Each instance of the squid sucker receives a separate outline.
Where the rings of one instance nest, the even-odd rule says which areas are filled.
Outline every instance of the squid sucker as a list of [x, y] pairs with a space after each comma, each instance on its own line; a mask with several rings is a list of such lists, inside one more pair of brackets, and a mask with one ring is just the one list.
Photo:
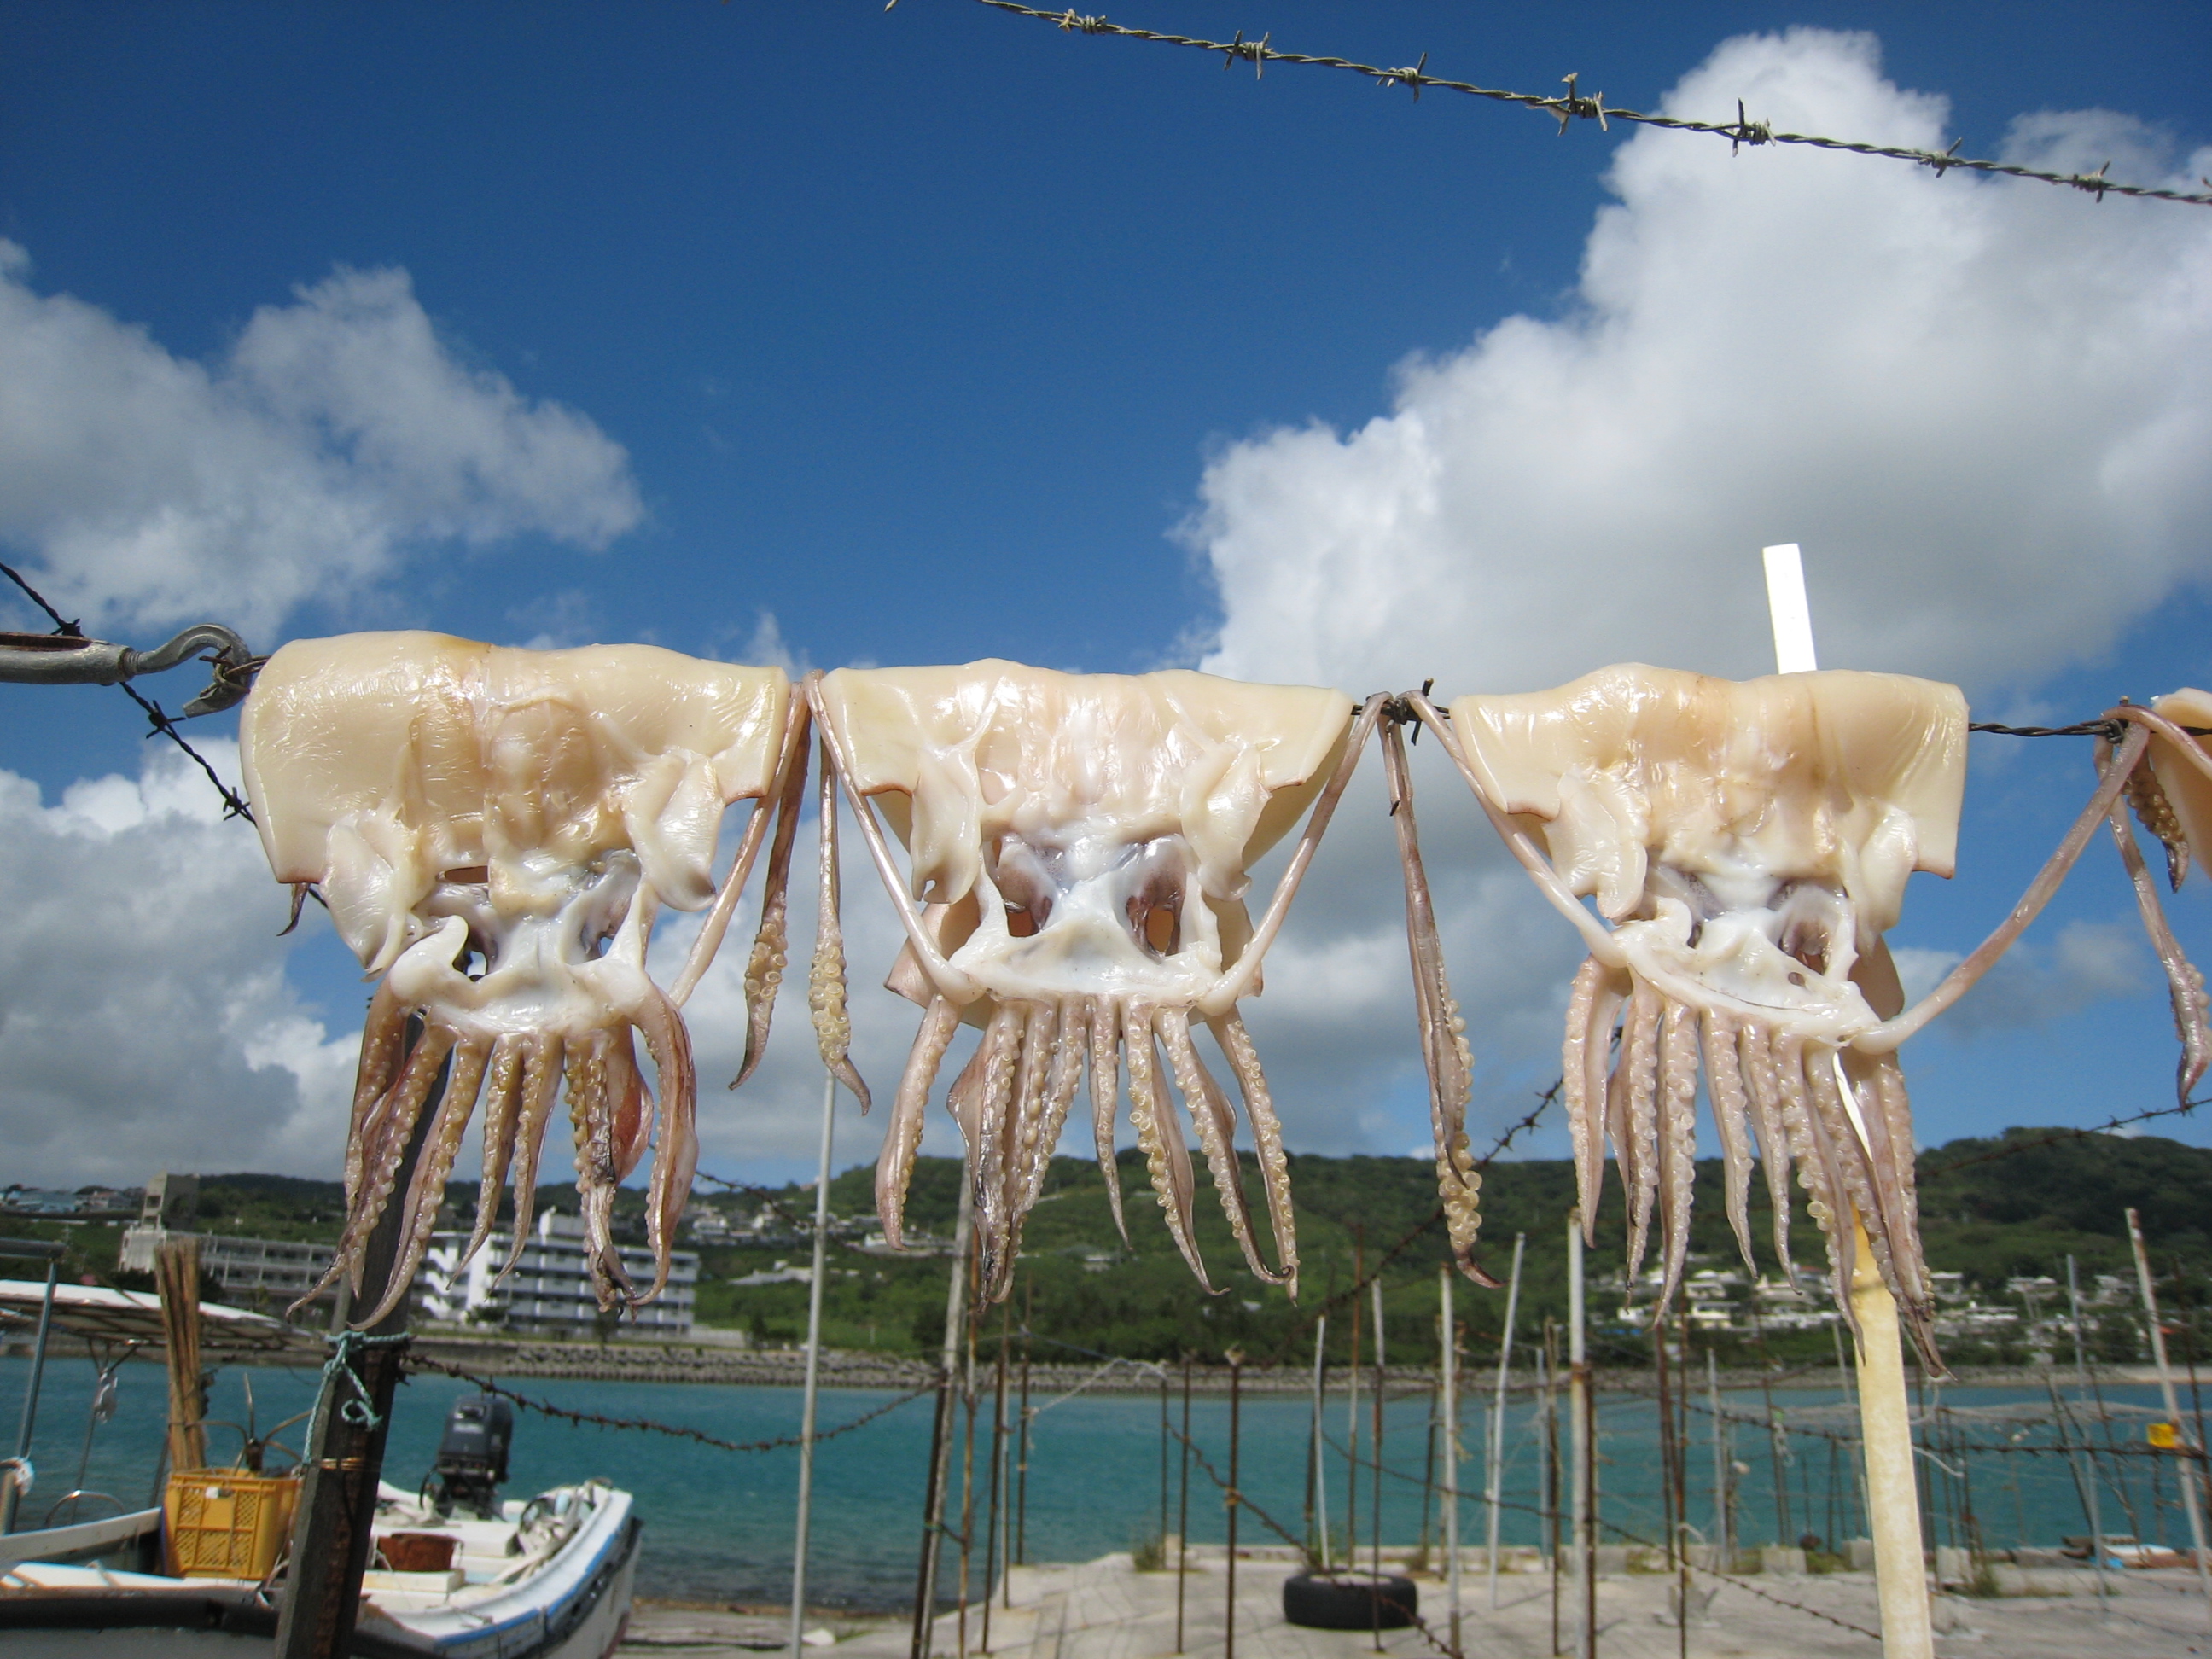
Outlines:
[[[304, 1302], [345, 1275], [359, 1301], [364, 1250], [387, 1206], [425, 1109], [434, 1111], [402, 1203], [397, 1263], [362, 1325], [378, 1322], [404, 1297], [422, 1259], [466, 1127], [481, 1097], [484, 1111], [483, 1186], [468, 1255], [484, 1244], [510, 1177], [515, 1202], [514, 1264], [531, 1220], [537, 1170], [556, 1095], [565, 1092], [573, 1126], [587, 1264], [604, 1310], [658, 1296], [696, 1163], [696, 1088], [690, 1039], [678, 1005], [711, 956], [763, 838], [774, 801], [795, 810], [784, 783], [805, 749], [805, 711], [781, 671], [705, 662], [643, 645], [539, 652], [489, 647], [423, 631], [347, 635], [288, 644], [264, 666], [240, 721], [241, 766], [276, 878], [321, 891], [337, 931], [378, 983], [363, 1032], [345, 1161], [347, 1216], [333, 1268]], [[656, 1273], [641, 1292], [625, 1273], [611, 1229], [615, 1194], [657, 1142], [646, 1214]], [[645, 951], [658, 908], [696, 909], [714, 906], [673, 994], [647, 975]], [[744, 798], [758, 801], [719, 897], [711, 872], [724, 809]], [[781, 894], [764, 901], [763, 939], [781, 951]], [[649, 1086], [638, 1060], [641, 1036], [655, 1076]]]
[[[946, 1097], [966, 1146], [981, 1286], [993, 1300], [1009, 1291], [1024, 1218], [1041, 1196], [1052, 1156], [1087, 1071], [1094, 1139], [1117, 1222], [1121, 1223], [1114, 1124], [1125, 1066], [1128, 1108], [1149, 1176], [1177, 1249], [1211, 1291], [1194, 1235], [1194, 1172], [1174, 1104], [1179, 1094], [1236, 1239], [1252, 1273], [1296, 1291], [1298, 1261], [1281, 1133], [1267, 1081], [1237, 1004], [1260, 989], [1260, 967], [1354, 765], [1381, 699], [1362, 712], [1332, 690], [1243, 684], [1182, 670], [1135, 676], [1067, 674], [991, 659], [958, 667], [839, 670], [807, 682], [825, 753], [908, 935], [887, 984], [926, 1011], [895, 1098], [876, 1179], [881, 1219], [895, 1248], [927, 1103], [958, 1025], [980, 1027], [982, 1037]], [[836, 915], [836, 813], [824, 805], [822, 926], [812, 983], [825, 1063], [845, 1068], [842, 949]], [[1239, 1085], [1276, 1250], [1270, 1265], [1257, 1244], [1235, 1140], [1236, 1109], [1201, 1055], [1193, 1026], [1209, 1030]], [[1266, 911], [1255, 925], [1245, 905], [1250, 865], [1304, 818], [1304, 830]], [[877, 809], [909, 856], [900, 870]]]
[[1700, 1072], [1722, 1145], [1728, 1215], [1747, 1263], [1753, 1261], [1748, 1196], [1753, 1157], [1765, 1160], [1778, 1255], [1789, 1259], [1787, 1171], [1793, 1163], [1826, 1240], [1832, 1280], [1846, 1317], [1856, 1216], [1909, 1330], [1935, 1364], [1932, 1287], [1919, 1248], [1910, 1107], [1893, 1054], [1856, 1049], [1902, 1008], [1883, 935], [1896, 921], [1911, 872], [1952, 873], [1966, 766], [1966, 705], [1955, 688], [1895, 675], [1817, 672], [1735, 683], [1633, 665], [1604, 669], [1553, 692], [1460, 698], [1446, 719], [1422, 696], [1404, 701], [1442, 739], [1516, 856], [1583, 934], [1589, 951], [1569, 994], [1560, 1080], [1586, 1235], [1594, 1238], [1605, 1146], [1609, 1140], [1626, 1190], [1632, 1276], [1657, 1225], [1662, 1313], [1680, 1287], [1688, 1252]]

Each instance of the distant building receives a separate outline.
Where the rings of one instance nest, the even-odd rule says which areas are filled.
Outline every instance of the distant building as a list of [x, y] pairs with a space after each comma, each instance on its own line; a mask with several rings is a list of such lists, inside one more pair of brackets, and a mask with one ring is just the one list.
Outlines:
[[197, 1218], [200, 1179], [195, 1175], [163, 1172], [154, 1176], [143, 1191], [140, 1212], [140, 1222], [167, 1229], [189, 1229]]
[[138, 1206], [141, 1198], [137, 1189], [125, 1190], [91, 1186], [69, 1191], [12, 1185], [0, 1191], [0, 1212], [30, 1215], [52, 1218], [110, 1218], [127, 1214]]
[[[493, 1283], [507, 1263], [513, 1241], [495, 1234], [465, 1266], [459, 1261], [470, 1235], [459, 1230], [434, 1232], [416, 1287], [417, 1304], [428, 1318], [452, 1322], [495, 1322], [514, 1333], [568, 1335], [592, 1333], [601, 1317], [585, 1263], [584, 1221], [578, 1216], [547, 1209], [525, 1241], [514, 1273], [495, 1289]], [[699, 1263], [696, 1252], [672, 1251], [669, 1279], [659, 1297], [623, 1315], [624, 1328], [664, 1336], [688, 1336], [693, 1327]], [[650, 1285], [655, 1271], [651, 1250], [626, 1245], [618, 1250], [623, 1267], [638, 1285]]]
[[158, 1246], [169, 1240], [197, 1237], [201, 1270], [221, 1283], [226, 1298], [244, 1306], [287, 1306], [303, 1297], [321, 1280], [335, 1259], [335, 1245], [316, 1242], [270, 1240], [212, 1233], [193, 1234], [142, 1220], [124, 1229], [118, 1265], [127, 1273], [152, 1273]]

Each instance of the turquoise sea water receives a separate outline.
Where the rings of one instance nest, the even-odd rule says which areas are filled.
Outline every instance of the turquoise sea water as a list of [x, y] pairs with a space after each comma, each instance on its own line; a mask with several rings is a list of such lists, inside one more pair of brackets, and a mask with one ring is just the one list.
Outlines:
[[[509, 1497], [598, 1474], [633, 1492], [647, 1528], [637, 1585], [641, 1595], [731, 1602], [775, 1602], [789, 1593], [797, 1452], [733, 1454], [659, 1436], [572, 1425], [519, 1413]], [[1161, 1407], [1158, 1395], [1035, 1395], [1024, 1539], [1031, 1560], [1080, 1560], [1123, 1547], [1162, 1528]], [[932, 1417], [927, 1397], [818, 1448], [809, 1600], [824, 1605], [882, 1610], [911, 1605]], [[1930, 1543], [1962, 1542], [1963, 1500], [1970, 1499], [1985, 1546], [2046, 1545], [2088, 1530], [2069, 1461], [2055, 1455], [1966, 1451], [1939, 1444], [1928, 1460]], [[1848, 1450], [1815, 1435], [1787, 1435], [1779, 1513], [1771, 1437], [1765, 1427], [1738, 1423], [1729, 1431], [1739, 1543], [1748, 1546], [1814, 1533], [1828, 1540], [1864, 1533]], [[518, 1391], [577, 1409], [687, 1425], [726, 1440], [751, 1441], [796, 1432], [801, 1403], [796, 1389], [516, 1380]], [[1295, 1534], [1302, 1531], [1311, 1409], [1300, 1397], [1249, 1395], [1243, 1404], [1239, 1483], [1252, 1501]], [[1600, 1409], [1601, 1515], [1627, 1534], [1656, 1540], [1662, 1534], [1656, 1416], [1650, 1401], [1605, 1396]], [[117, 1416], [96, 1432], [86, 1485], [136, 1507], [149, 1501], [167, 1401], [161, 1366], [137, 1362], [124, 1368]], [[34, 1441], [39, 1486], [22, 1513], [33, 1525], [76, 1483], [94, 1370], [82, 1358], [50, 1364]], [[1430, 1402], [1419, 1397], [1393, 1401], [1387, 1410], [1381, 1515], [1385, 1547], [1411, 1546], [1422, 1533]], [[2105, 1459], [2100, 1486], [2105, 1530], [2185, 1544], [2188, 1530], [2162, 1460], [2135, 1455]], [[1541, 1417], [1525, 1405], [1508, 1415], [1501, 1536], [1509, 1545], [1543, 1540]], [[412, 1486], [426, 1473], [449, 1406], [466, 1385], [423, 1376], [400, 1389], [387, 1457], [386, 1480]], [[261, 1432], [312, 1401], [315, 1371], [230, 1369], [216, 1382], [209, 1418], [244, 1423], [249, 1382]], [[1480, 1402], [1468, 1401], [1462, 1420], [1462, 1541], [1480, 1543], [1485, 1526]], [[1689, 1522], [1705, 1536], [1715, 1517], [1710, 1419], [1692, 1413], [1686, 1464]], [[1222, 1476], [1229, 1473], [1229, 1401], [1210, 1395], [1193, 1401], [1192, 1438]], [[1340, 1390], [1328, 1406], [1326, 1491], [1339, 1532], [1344, 1520], [1346, 1400]], [[1225, 1523], [1218, 1488], [1193, 1467], [1188, 1532], [1194, 1542], [1221, 1542]], [[0, 1438], [12, 1449], [29, 1365], [0, 1361]], [[895, 1395], [836, 1389], [823, 1393], [820, 1424], [826, 1432]], [[1954, 1431], [1970, 1445], [2048, 1446], [2047, 1432], [1979, 1424]], [[980, 1401], [974, 1502], [979, 1538], [988, 1504], [990, 1395]], [[2044, 1400], [2018, 1390], [1949, 1389], [1944, 1398], [1956, 1407]], [[1370, 1536], [1375, 1476], [1361, 1474], [1357, 1529], [1363, 1548]], [[1777, 1391], [1784, 1414], [1838, 1401], [1834, 1392]], [[1167, 1531], [1176, 1531], [1180, 1461], [1170, 1451]], [[2107, 1399], [2148, 1407], [2155, 1389], [2112, 1387]], [[228, 1461], [236, 1437], [211, 1426], [210, 1458]], [[1279, 1541], [1249, 1510], [1239, 1541]], [[1727, 1396], [1730, 1413], [1761, 1413], [1756, 1392]], [[959, 1525], [958, 1456], [947, 1520]], [[2142, 1429], [2132, 1426], [2115, 1443], [2142, 1447]], [[1371, 1421], [1364, 1395], [1360, 1411], [1363, 1455]]]

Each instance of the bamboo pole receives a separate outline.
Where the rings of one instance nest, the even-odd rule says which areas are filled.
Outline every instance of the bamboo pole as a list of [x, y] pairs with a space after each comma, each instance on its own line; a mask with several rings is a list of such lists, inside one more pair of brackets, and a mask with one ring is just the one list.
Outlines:
[[[1859, 1407], [1885, 1659], [1933, 1659], [1932, 1632], [1899, 1324], [1894, 1304], [1875, 1267], [1864, 1231], [1852, 1214], [1853, 1267], [1850, 1295], [1858, 1329]], [[1799, 546], [1787, 543], [1762, 549], [1778, 672], [1814, 672], [1818, 665]], [[1855, 1088], [1845, 1086], [1842, 1097], [1856, 1115]]]
[[819, 1377], [820, 1339], [823, 1302], [828, 1224], [828, 1193], [833, 1145], [836, 1082], [834, 1076], [824, 1074], [803, 1394], [796, 1522], [788, 1644], [791, 1659], [801, 1659]]
[[2212, 1626], [2212, 1563], [2207, 1560], [2205, 1522], [2200, 1502], [2198, 1461], [2205, 1449], [2200, 1445], [2191, 1445], [2180, 1413], [2149, 1268], [2145, 1241], [2137, 1211], [2132, 1207], [2124, 1212], [2166, 1411], [2174, 1433], [2182, 1441], [2182, 1454], [2177, 1460], [2179, 1491], [2191, 1527], [2196, 1571], [2206, 1597], [2208, 1624]]
[[1567, 1221], [1570, 1317], [1570, 1407], [1572, 1468], [1571, 1497], [1573, 1535], [1580, 1578], [1577, 1650], [1583, 1659], [1595, 1659], [1597, 1643], [1595, 1608], [1593, 1417], [1586, 1335], [1586, 1306], [1581, 1211], [1571, 1210]]
[[1462, 1626], [1462, 1565], [1459, 1543], [1459, 1475], [1460, 1458], [1457, 1419], [1456, 1329], [1454, 1306], [1454, 1273], [1448, 1264], [1439, 1269], [1441, 1311], [1440, 1377], [1442, 1428], [1444, 1451], [1443, 1526], [1450, 1650], [1455, 1656], [1463, 1653]]
[[1525, 1233], [1516, 1235], [1491, 1417], [1486, 1487], [1487, 1509], [1487, 1565], [1489, 1606], [1495, 1612], [1499, 1607], [1498, 1568], [1502, 1481], [1508, 1384], [1525, 1243]]
[[[2081, 1456], [2075, 1457], [2076, 1480], [2081, 1488], [2089, 1523], [2097, 1589], [2101, 1607], [2110, 1590], [2106, 1580], [2106, 1550], [2100, 1517], [2100, 1501], [2097, 1488], [2098, 1474], [2093, 1462], [2087, 1466], [2085, 1474]], [[2070, 1322], [2078, 1391], [2086, 1396], [2087, 1379], [2081, 1315], [2081, 1303], [2075, 1257], [2069, 1253], [2067, 1261]], [[2055, 1416], [2058, 1408], [2055, 1382], [2051, 1386]], [[2062, 1436], [2066, 1431], [2063, 1418], [2060, 1421]], [[2084, 1435], [2084, 1448], [2089, 1444]]]
[[1185, 1595], [1188, 1553], [1188, 1539], [1192, 1391], [1192, 1358], [1187, 1352], [1183, 1359], [1180, 1489], [1178, 1498], [1176, 1586], [1176, 1654], [1183, 1653], [1185, 1646]]
[[943, 1520], [953, 1431], [954, 1385], [957, 1372], [959, 1337], [964, 1319], [968, 1271], [973, 1231], [973, 1188], [963, 1170], [949, 1283], [930, 1462], [925, 1492], [923, 1538], [909, 1659], [928, 1659], [933, 1633], [934, 1604], [944, 1534]]
[[1330, 1526], [1325, 1488], [1326, 1448], [1323, 1420], [1327, 1315], [1318, 1315], [1316, 1323], [1310, 1498], [1308, 1510], [1308, 1536], [1315, 1540], [1319, 1569], [1326, 1574], [1331, 1568]]
[[[1372, 1401], [1373, 1441], [1370, 1518], [1370, 1565], [1376, 1582], [1379, 1586], [1382, 1574], [1381, 1551], [1386, 1368], [1382, 1279], [1380, 1270], [1371, 1283], [1373, 1310], [1372, 1323], [1375, 1351], [1375, 1373]], [[1382, 1652], [1380, 1616], [1381, 1597], [1377, 1595], [1370, 1597], [1374, 1650]]]

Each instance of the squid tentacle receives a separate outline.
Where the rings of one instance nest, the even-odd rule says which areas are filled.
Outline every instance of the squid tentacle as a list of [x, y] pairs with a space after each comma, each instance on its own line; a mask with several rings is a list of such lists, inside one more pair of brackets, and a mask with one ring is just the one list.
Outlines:
[[611, 1141], [617, 1183], [629, 1179], [652, 1143], [656, 1103], [640, 1070], [627, 1027], [614, 1033], [609, 1051], [609, 1097], [612, 1115]]
[[1586, 957], [1577, 971], [1570, 989], [1563, 1042], [1560, 1096], [1568, 1124], [1579, 1207], [1586, 1219], [1594, 1215], [1602, 1179], [1603, 1131], [1597, 1115], [1594, 1114], [1589, 1061], [1593, 1008], [1605, 970], [1595, 957]]
[[1662, 1237], [1662, 1280], [1654, 1318], [1662, 1322], [1680, 1285], [1688, 1253], [1695, 1163], [1695, 1109], [1698, 1073], [1697, 1014], [1686, 1006], [1669, 1000], [1666, 1005], [1659, 1036], [1656, 1176]]
[[512, 1158], [521, 1100], [526, 1037], [502, 1033], [493, 1046], [484, 1096], [483, 1169], [472, 1233], [459, 1261], [463, 1265], [472, 1259], [491, 1235]]
[[1822, 1236], [1829, 1264], [1831, 1290], [1856, 1338], [1861, 1334], [1849, 1294], [1855, 1243], [1848, 1228], [1847, 1203], [1833, 1152], [1814, 1108], [1805, 1073], [1805, 1041], [1793, 1033], [1776, 1032], [1771, 1048], [1784, 1125], [1796, 1163], [1798, 1182], [1808, 1195], [1808, 1209]]
[[[2177, 1067], [2177, 1096], [2184, 1103], [2212, 1063], [2212, 1008], [2208, 1007], [2204, 976], [2185, 955], [2165, 915], [2155, 885], [2129, 824], [2125, 803], [2116, 799], [2107, 814], [2108, 825], [2136, 898], [2140, 915], [2165, 975], [2181, 1053]], [[2147, 762], [2137, 766], [2137, 775], [2154, 779]]]
[[1727, 1213], [1746, 1267], [1755, 1273], [1748, 1206], [1752, 1153], [1748, 1099], [1741, 1068], [1740, 1029], [1734, 1018], [1709, 1009], [1703, 1018], [1703, 1042], [1708, 1093], [1723, 1149]]
[[978, 1052], [981, 1063], [976, 1091], [977, 1134], [969, 1146], [969, 1173], [974, 1193], [973, 1225], [981, 1284], [988, 1289], [996, 1286], [1010, 1227], [1008, 1168], [1010, 1164], [1009, 1121], [1014, 1103], [1026, 1011], [1019, 1005], [1007, 1002], [996, 1008]]
[[386, 980], [380, 981], [372, 997], [362, 1034], [344, 1163], [343, 1191], [349, 1211], [358, 1197], [366, 1150], [364, 1133], [373, 1112], [389, 1090], [405, 1057], [409, 1012]]
[[1108, 998], [1090, 999], [1091, 1043], [1089, 1079], [1097, 1153], [1115, 1225], [1125, 1248], [1130, 1247], [1115, 1143], [1115, 1106], [1120, 1086], [1121, 1012], [1117, 1004]]
[[1034, 1152], [1029, 1161], [1021, 1205], [1025, 1213], [1039, 1199], [1075, 1095], [1080, 1084], [1089, 1040], [1088, 1011], [1081, 998], [1060, 998], [1055, 1007], [1056, 1024], [1041, 1122], [1037, 1130]]
[[380, 1299], [368, 1317], [354, 1322], [356, 1328], [367, 1328], [381, 1322], [407, 1297], [426, 1251], [445, 1196], [447, 1184], [483, 1081], [492, 1044], [483, 1038], [471, 1038], [457, 1044], [447, 1085], [409, 1183], [402, 1212], [400, 1250]]
[[614, 1171], [612, 1114], [608, 1098], [611, 1035], [601, 1028], [566, 1046], [567, 1092], [574, 1134], [576, 1183], [585, 1229], [585, 1258], [598, 1304], [604, 1312], [629, 1299], [632, 1287], [611, 1236], [611, 1210], [617, 1186]]
[[368, 1239], [391, 1198], [419, 1115], [459, 1036], [445, 1025], [426, 1021], [393, 1081], [364, 1125], [362, 1186], [351, 1206], [331, 1266], [314, 1287], [293, 1305], [294, 1311], [309, 1304], [343, 1273], [356, 1300], [362, 1293], [363, 1256]]
[[[688, 1031], [673, 1004], [654, 987], [632, 1016], [653, 1056], [659, 1085], [661, 1115], [659, 1148], [647, 1193], [647, 1238], [656, 1261], [653, 1285], [640, 1300], [651, 1300], [665, 1287], [676, 1231], [692, 1186], [698, 1159], [696, 1071]], [[628, 1029], [617, 1032], [616, 1043], [627, 1053], [631, 1048]]]
[[1283, 1144], [1280, 1121], [1255, 1047], [1239, 1014], [1233, 1008], [1208, 1023], [1237, 1079], [1252, 1129], [1282, 1282], [1294, 1300], [1297, 1295], [1299, 1263], [1287, 1157]]
[[1429, 1090], [1433, 1148], [1439, 1191], [1455, 1265], [1477, 1283], [1492, 1282], [1474, 1258], [1480, 1225], [1480, 1177], [1468, 1147], [1465, 1121], [1473, 1088], [1471, 1054], [1464, 1035], [1466, 1025], [1449, 985], [1428, 879], [1420, 852], [1405, 739], [1395, 719], [1382, 723], [1382, 750], [1404, 886], [1407, 939], [1419, 1030]]
[[847, 972], [841, 924], [836, 793], [831, 760], [825, 741], [821, 769], [820, 869], [817, 939], [811, 972], [808, 1000], [824, 1066], [860, 1100], [864, 1113], [870, 1108], [870, 1092], [848, 1058], [852, 1029], [847, 1006]]
[[1796, 1267], [1790, 1244], [1791, 1207], [1790, 1167], [1794, 1152], [1771, 1038], [1767, 1027], [1755, 1022], [1746, 1022], [1739, 1033], [1741, 1069], [1759, 1146], [1759, 1156], [1770, 1200], [1772, 1238], [1779, 1269], [1794, 1279]]
[[764, 885], [760, 921], [743, 979], [748, 1019], [747, 1041], [740, 1066], [730, 1086], [740, 1087], [750, 1079], [763, 1056], [788, 955], [788, 882], [806, 776], [806, 732], [811, 719], [804, 698], [793, 697], [791, 714], [793, 755], [775, 808], [777, 815]]
[[1225, 1095], [1204, 1066], [1191, 1039], [1187, 1013], [1180, 1008], [1162, 1007], [1155, 1012], [1153, 1023], [1197, 1134], [1209, 1171], [1234, 1237], [1255, 1275], [1270, 1284], [1284, 1283], [1284, 1275], [1269, 1268], [1260, 1255], [1243, 1186], [1241, 1162], [1234, 1145], [1234, 1113]]
[[1632, 1280], [1641, 1269], [1659, 1182], [1657, 1149], [1658, 1036], [1664, 1002], [1657, 990], [1638, 979], [1631, 999], [1612, 1090], [1618, 1102], [1614, 1125], [1616, 1161], [1620, 1164], [1626, 1186], [1630, 1232], [1627, 1276]]
[[941, 995], [932, 1000], [913, 1045], [893, 1103], [884, 1146], [878, 1161], [875, 1186], [879, 1215], [884, 1224], [886, 1243], [894, 1249], [903, 1249], [903, 1208], [924, 1127], [927, 1106], [945, 1053], [959, 1024], [959, 1009]]
[[513, 1273], [521, 1259], [534, 1211], [537, 1172], [544, 1139], [564, 1070], [564, 1041], [559, 1034], [548, 1032], [525, 1038], [524, 1069], [512, 1182], [515, 1212], [509, 1257], [492, 1282], [495, 1287]]
[[1176, 1243], [1207, 1295], [1219, 1294], [1207, 1277], [1195, 1243], [1193, 1175], [1187, 1150], [1173, 1115], [1154, 1046], [1151, 1007], [1132, 1002], [1122, 1012], [1132, 1116], [1155, 1192]]

